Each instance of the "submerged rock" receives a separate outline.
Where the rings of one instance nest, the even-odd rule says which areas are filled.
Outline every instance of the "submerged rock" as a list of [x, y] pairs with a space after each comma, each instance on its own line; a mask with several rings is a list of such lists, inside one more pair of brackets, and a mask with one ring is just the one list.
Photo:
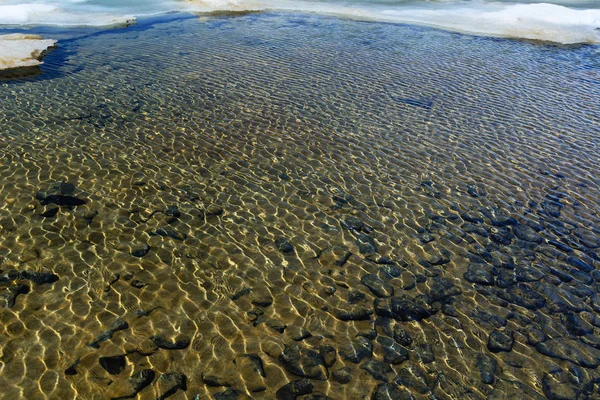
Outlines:
[[393, 384], [387, 383], [380, 383], [375, 389], [371, 396], [371, 400], [414, 400], [414, 397], [405, 389], [403, 389]]
[[151, 384], [154, 379], [156, 374], [153, 370], [149, 369], [144, 369], [134, 374], [130, 377], [128, 381], [129, 385], [129, 389], [126, 388], [124, 391], [126, 394], [116, 397], [112, 397], [111, 400], [119, 400], [135, 398], [138, 394], [138, 393]]
[[353, 375], [352, 373], [352, 369], [349, 367], [344, 367], [339, 369], [332, 372], [332, 378], [337, 382], [341, 384], [345, 384], [349, 383], [352, 379]]
[[470, 281], [468, 282], [484, 285], [494, 285], [494, 276], [491, 270], [491, 267], [486, 264], [480, 264], [470, 263], [467, 271], [464, 275], [465, 280]]
[[491, 356], [487, 354], [477, 354], [476, 364], [480, 372], [481, 381], [486, 384], [493, 384], [495, 379], [495, 375], [497, 370], [497, 361]]
[[252, 354], [244, 354], [234, 359], [234, 363], [238, 372], [244, 381], [247, 389], [251, 392], [261, 392], [266, 390], [264, 379], [267, 376], [263, 364], [262, 360], [258, 354], [250, 353]]
[[537, 243], [542, 243], [542, 238], [536, 231], [536, 230], [526, 225], [519, 224], [513, 227], [513, 231], [516, 237], [522, 240]]
[[58, 276], [50, 272], [39, 272], [26, 270], [22, 271], [13, 270], [9, 270], [0, 276], [0, 285], [9, 283], [20, 279], [24, 280], [28, 280], [36, 285], [49, 284], [56, 282], [59, 278]]
[[176, 240], [183, 241], [187, 238], [187, 234], [180, 232], [179, 232], [172, 228], [168, 227], [161, 227], [163, 228], [159, 228], [155, 231], [149, 233], [150, 236], [157, 236], [168, 237]]
[[150, 369], [145, 369], [132, 376], [129, 381], [133, 389], [134, 394], [136, 394], [146, 387], [151, 384], [154, 379], [155, 375], [154, 371]]
[[325, 265], [343, 266], [352, 254], [346, 246], [338, 244], [326, 248], [320, 251], [318, 255], [318, 261]]
[[509, 286], [505, 291], [501, 291], [498, 296], [507, 301], [532, 310], [537, 310], [545, 305], [546, 301], [540, 294], [524, 283], [519, 283]]
[[566, 373], [562, 371], [556, 371], [558, 372], [546, 373], [542, 379], [542, 389], [546, 397], [550, 400], [563, 400], [578, 399], [581, 393], [580, 389], [572, 385]]
[[412, 344], [413, 340], [412, 336], [404, 329], [398, 324], [394, 326], [393, 331], [393, 337], [396, 342], [403, 346], [409, 346]]
[[496, 329], [489, 334], [487, 346], [490, 351], [495, 353], [500, 352], [511, 352], [514, 342], [513, 332], [509, 330], [503, 331]]
[[40, 200], [40, 204], [44, 205], [51, 204], [55, 204], [59, 206], [79, 206], [85, 204], [87, 200], [77, 198], [73, 196], [57, 195], [50, 195]]
[[126, 355], [116, 355], [118, 356], [99, 357], [99, 363], [102, 367], [104, 369], [110, 374], [114, 375], [118, 375], [122, 371], [123, 371], [126, 365]]
[[138, 242], [133, 244], [130, 247], [130, 254], [135, 257], [139, 257], [140, 258], [145, 256], [150, 250], [150, 246], [147, 244]]
[[414, 320], [419, 321], [430, 316], [435, 313], [436, 310], [429, 305], [426, 298], [422, 296], [416, 296], [414, 299], [407, 296], [403, 296], [401, 297], [381, 298], [375, 299], [375, 310], [378, 315], [384, 317], [390, 317], [400, 321], [410, 321]]
[[16, 284], [7, 288], [0, 298], [3, 299], [3, 306], [7, 308], [11, 308], [15, 305], [17, 296], [22, 294], [26, 294], [30, 292], [30, 288], [28, 285], [20, 284]]
[[276, 396], [277, 400], [294, 400], [298, 397], [304, 395], [312, 393], [313, 389], [313, 386], [308, 379], [301, 379], [290, 382], [282, 387], [276, 392]]
[[217, 400], [234, 400], [247, 399], [247, 397], [241, 392], [235, 389], [229, 388], [225, 390], [225, 391], [217, 393], [214, 394], [214, 399]]
[[280, 357], [280, 361], [285, 368], [290, 372], [299, 376], [319, 380], [326, 380], [329, 376], [325, 362], [321, 354], [313, 350], [301, 347], [297, 345], [293, 345], [291, 346], [286, 346]]
[[356, 242], [357, 245], [361, 254], [365, 254], [376, 253], [378, 250], [374, 238], [368, 235], [359, 232]]
[[109, 327], [109, 328], [96, 337], [93, 342], [88, 345], [94, 348], [99, 348], [99, 343], [111, 339], [114, 333], [118, 331], [127, 329], [129, 327], [128, 323], [121, 319], [122, 318], [117, 318]]
[[415, 368], [403, 368], [398, 371], [397, 380], [396, 378], [395, 383], [400, 384], [416, 391], [421, 394], [429, 393], [430, 389], [427, 384], [425, 376], [422, 372]]
[[391, 364], [399, 364], [403, 362], [409, 358], [409, 354], [408, 350], [394, 340], [388, 337], [379, 335], [376, 340], [376, 341], [380, 346], [383, 352], [385, 362]]
[[383, 362], [378, 361], [374, 360], [370, 360], [359, 367], [369, 373], [373, 378], [381, 381], [388, 382], [388, 376], [394, 372], [390, 366], [390, 365]]
[[294, 252], [294, 248], [289, 242], [286, 238], [279, 238], [275, 240], [275, 244], [277, 248], [280, 252], [285, 254], [292, 253]]
[[600, 364], [600, 351], [594, 348], [584, 344], [578, 341], [570, 340], [566, 338], [553, 338], [539, 343], [535, 346], [538, 351], [543, 354], [558, 359], [570, 361], [578, 365], [588, 368], [597, 368]]
[[393, 286], [387, 282], [384, 281], [374, 274], [367, 274], [362, 277], [361, 281], [372, 293], [378, 297], [388, 297], [393, 296], [394, 292]]
[[187, 378], [184, 374], [173, 372], [165, 373], [161, 375], [157, 382], [158, 390], [161, 395], [156, 400], [163, 400], [175, 394], [178, 390], [187, 391]]
[[371, 342], [367, 339], [363, 337], [359, 337], [349, 342], [343, 343], [339, 348], [339, 353], [341, 357], [347, 360], [356, 364], [360, 363], [364, 358], [372, 357], [373, 350], [373, 346]]
[[343, 309], [339, 309], [334, 312], [335, 317], [343, 321], [355, 321], [370, 320], [373, 313], [372, 309], [362, 308], [357, 308], [355, 309], [349, 309], [351, 310]]
[[175, 341], [169, 341], [161, 336], [152, 336], [150, 339], [155, 343], [157, 347], [168, 350], [178, 350], [187, 348], [190, 344], [190, 340], [187, 336], [182, 336], [178, 337]]

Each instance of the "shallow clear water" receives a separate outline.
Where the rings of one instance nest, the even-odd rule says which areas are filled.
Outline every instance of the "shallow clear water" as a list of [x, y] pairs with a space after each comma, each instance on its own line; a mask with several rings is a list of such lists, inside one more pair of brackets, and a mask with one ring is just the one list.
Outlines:
[[131, 0], [124, 1], [106, 0], [58, 0], [51, 2], [44, 0], [25, 1], [21, 0], [8, 0], [0, 3], [0, 26], [33, 27], [46, 25], [57, 26], [105, 26], [128, 25], [138, 17], [176, 12], [202, 12], [299, 11], [369, 21], [408, 23], [441, 28], [453, 31], [487, 36], [520, 38], [566, 44], [581, 43], [600, 43], [600, 3], [595, 0], [548, 0], [543, 2], [530, 0], [381, 0], [353, 0], [349, 1], [331, 0]]
[[[379, 391], [408, 391], [416, 398], [543, 398], [559, 392], [597, 397], [600, 359], [598, 276], [600, 179], [598, 175], [600, 69], [597, 46], [560, 47], [475, 37], [401, 25], [357, 22], [297, 14], [252, 14], [233, 17], [170, 16], [111, 31], [47, 29], [62, 44], [46, 56], [42, 74], [28, 79], [0, 81], [0, 270], [0, 381], [3, 398], [116, 398], [136, 392], [131, 379], [144, 370], [155, 371], [138, 398], [157, 398], [175, 387], [173, 398], [217, 399], [227, 388], [257, 399], [272, 399], [287, 382], [309, 376], [314, 391], [338, 399], [377, 398]], [[186, 390], [178, 389], [170, 372], [186, 375]], [[56, 274], [42, 283], [32, 272]], [[74, 199], [85, 200], [83, 205], [61, 205]], [[332, 366], [328, 347], [338, 353]]]

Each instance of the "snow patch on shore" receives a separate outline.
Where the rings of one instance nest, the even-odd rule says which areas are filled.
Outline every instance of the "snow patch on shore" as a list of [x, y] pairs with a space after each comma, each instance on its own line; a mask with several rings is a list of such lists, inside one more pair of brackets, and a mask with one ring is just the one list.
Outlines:
[[56, 44], [56, 40], [48, 39], [43, 39], [39, 36], [35, 35], [21, 34], [12, 34], [8, 35], [0, 35], [0, 70], [5, 70], [17, 68], [38, 66], [42, 63], [39, 59], [43, 52]]
[[30, 3], [22, 3], [24, 4], [0, 5], [0, 25], [25, 25], [30, 26], [35, 25], [64, 26], [102, 26], [123, 25], [128, 24], [135, 20], [135, 16], [116, 13], [112, 13], [107, 10], [94, 7], [86, 8], [77, 4], [69, 6], [65, 5]]

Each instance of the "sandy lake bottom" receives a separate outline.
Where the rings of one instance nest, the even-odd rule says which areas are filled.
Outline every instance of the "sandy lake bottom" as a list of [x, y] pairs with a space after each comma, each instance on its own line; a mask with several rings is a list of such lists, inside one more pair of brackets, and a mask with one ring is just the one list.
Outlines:
[[0, 80], [0, 395], [4, 399], [130, 398], [215, 399], [517, 399], [600, 398], [600, 360], [600, 108], [599, 46], [560, 46], [464, 35], [404, 25], [371, 23], [292, 13], [207, 16], [170, 15], [109, 31], [43, 29], [42, 36], [58, 38], [59, 47], [49, 52], [37, 77]]

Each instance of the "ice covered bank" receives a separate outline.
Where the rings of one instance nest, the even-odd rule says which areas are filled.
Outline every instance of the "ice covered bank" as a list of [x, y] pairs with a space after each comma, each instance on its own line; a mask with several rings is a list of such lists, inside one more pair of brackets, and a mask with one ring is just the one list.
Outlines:
[[0, 35], [0, 71], [20, 68], [35, 67], [41, 64], [41, 58], [46, 50], [56, 44], [56, 40], [48, 39], [43, 39], [39, 36], [26, 34], [12, 34], [8, 35]]

